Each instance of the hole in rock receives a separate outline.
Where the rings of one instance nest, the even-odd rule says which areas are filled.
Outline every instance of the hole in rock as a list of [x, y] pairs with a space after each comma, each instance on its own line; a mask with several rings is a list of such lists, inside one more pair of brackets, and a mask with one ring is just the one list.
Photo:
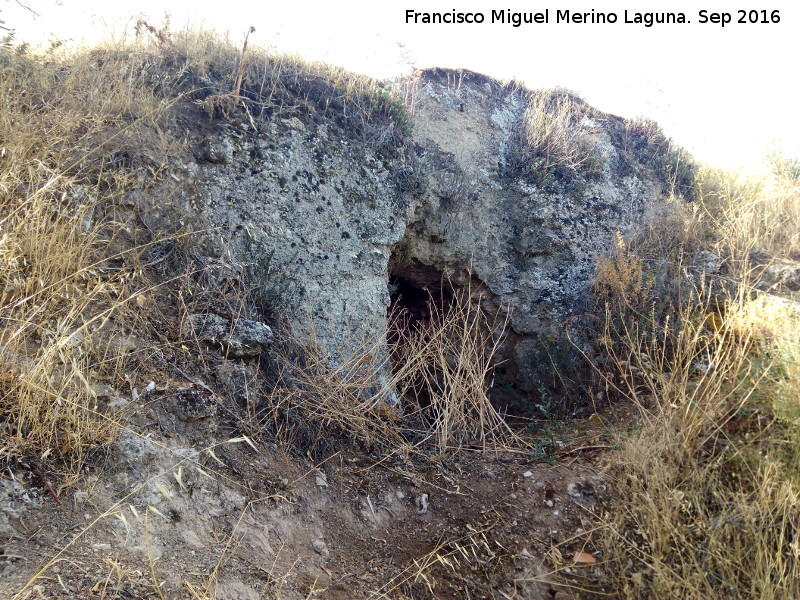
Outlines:
[[[388, 313], [389, 326], [387, 340], [391, 351], [392, 371], [399, 379], [397, 387], [409, 411], [420, 410], [423, 417], [428, 420], [437, 418], [436, 410], [450, 394], [464, 394], [477, 398], [486, 391], [493, 404], [503, 412], [522, 403], [520, 395], [513, 382], [514, 369], [503, 360], [509, 350], [503, 347], [511, 332], [503, 331], [503, 318], [494, 311], [486, 289], [475, 277], [449, 278], [437, 269], [412, 260], [404, 265], [392, 264], [389, 280], [390, 303]], [[460, 404], [460, 398], [452, 398]]]
[[415, 261], [408, 264], [390, 269], [389, 284], [390, 302], [387, 315], [389, 324], [387, 332], [387, 342], [391, 351], [392, 371], [396, 375], [402, 371], [403, 375], [398, 387], [405, 403], [412, 403], [407, 408], [413, 411], [418, 408], [425, 412], [431, 404], [431, 380], [439, 376], [433, 364], [425, 375], [416, 372], [410, 373], [402, 368], [413, 362], [412, 356], [418, 347], [419, 336], [424, 336], [436, 320], [448, 309], [452, 299], [452, 286], [438, 269]]
[[387, 341], [393, 348], [409, 334], [430, 325], [432, 309], [445, 312], [451, 303], [453, 289], [440, 270], [416, 262], [403, 268], [397, 268], [390, 273], [389, 284], [390, 302], [388, 312], [390, 326], [387, 335]]
[[[528, 339], [514, 333], [504, 320], [505, 313], [498, 312], [496, 300], [479, 280], [468, 275], [450, 278], [434, 267], [410, 259], [403, 262], [391, 260], [388, 285], [390, 296], [387, 335], [393, 374], [400, 377], [397, 387], [408, 411], [420, 410], [426, 419], [436, 418], [431, 409], [434, 394], [440, 396], [455, 388], [448, 386], [447, 374], [470, 372], [476, 378], [470, 382], [458, 381], [457, 385], [467, 393], [485, 390], [492, 405], [502, 413], [511, 416], [542, 417], [536, 406], [543, 403], [538, 399], [544, 395], [542, 384], [526, 386], [522, 379], [526, 376], [516, 358], [518, 345]], [[530, 368], [549, 367], [544, 358], [532, 358]], [[445, 337], [434, 333], [443, 322], [450, 324]], [[464, 341], [456, 338], [468, 329], [471, 338], [465, 347]], [[465, 356], [470, 364], [467, 370], [455, 364]], [[416, 361], [420, 347], [427, 353], [425, 361]], [[443, 347], [426, 345], [432, 339], [444, 342]], [[462, 320], [456, 327], [452, 318]], [[474, 354], [485, 352], [485, 357]]]

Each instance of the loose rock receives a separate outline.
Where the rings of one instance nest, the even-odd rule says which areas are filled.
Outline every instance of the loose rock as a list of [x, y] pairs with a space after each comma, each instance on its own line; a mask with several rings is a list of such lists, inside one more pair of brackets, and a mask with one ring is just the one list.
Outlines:
[[188, 317], [183, 329], [184, 336], [195, 339], [209, 346], [220, 348], [227, 358], [243, 358], [257, 356], [272, 342], [273, 334], [269, 326], [260, 322], [244, 319], [238, 319], [231, 321], [215, 314], [193, 314]]

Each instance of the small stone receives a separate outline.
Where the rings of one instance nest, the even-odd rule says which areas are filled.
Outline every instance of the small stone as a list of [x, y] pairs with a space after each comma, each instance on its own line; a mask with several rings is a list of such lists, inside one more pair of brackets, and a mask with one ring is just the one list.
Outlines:
[[228, 164], [233, 160], [234, 152], [233, 142], [226, 138], [221, 138], [217, 139], [206, 139], [201, 150], [199, 158], [208, 162], [216, 164]]
[[304, 133], [306, 129], [305, 125], [296, 117], [291, 117], [291, 118], [283, 120], [283, 123], [288, 127]]
[[427, 512], [429, 507], [429, 499], [428, 494], [422, 494], [416, 497], [417, 514], [423, 514]]
[[325, 542], [320, 538], [312, 541], [312, 549], [319, 554], [324, 557], [329, 557], [329, 551]]
[[722, 266], [722, 260], [718, 256], [711, 252], [706, 250], [702, 250], [694, 256], [693, 263], [701, 270], [707, 273], [714, 274], [719, 272]]
[[264, 348], [272, 342], [273, 333], [270, 327], [263, 323], [245, 319], [237, 319], [233, 321], [214, 314], [197, 314], [190, 314], [183, 328], [183, 335], [188, 338], [193, 338], [208, 345], [220, 348], [227, 358], [242, 358], [258, 356]]
[[595, 564], [596, 560], [594, 556], [589, 553], [576, 551], [573, 557], [573, 562], [576, 564], [582, 564], [586, 565], [591, 564]]
[[528, 478], [533, 476], [533, 472], [531, 471], [525, 471], [527, 472], [523, 473], [523, 477], [524, 477]]

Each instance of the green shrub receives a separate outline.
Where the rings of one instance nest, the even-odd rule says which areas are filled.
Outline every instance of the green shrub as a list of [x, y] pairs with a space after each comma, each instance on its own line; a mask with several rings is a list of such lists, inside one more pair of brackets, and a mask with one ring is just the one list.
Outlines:
[[375, 112], [388, 118], [392, 125], [404, 136], [410, 135], [412, 131], [412, 124], [411, 117], [405, 106], [402, 99], [386, 89], [382, 88], [377, 88], [372, 93], [372, 107]]

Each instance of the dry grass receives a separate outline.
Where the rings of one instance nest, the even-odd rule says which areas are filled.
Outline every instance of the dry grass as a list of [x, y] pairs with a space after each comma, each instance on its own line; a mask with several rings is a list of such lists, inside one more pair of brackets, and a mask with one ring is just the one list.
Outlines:
[[312, 326], [283, 341], [279, 381], [259, 413], [259, 422], [292, 446], [325, 454], [332, 450], [332, 431], [387, 455], [423, 456], [453, 452], [468, 447], [491, 451], [518, 449], [526, 444], [507, 424], [487, 398], [495, 354], [505, 329], [506, 322], [488, 318], [480, 304], [480, 295], [468, 290], [453, 290], [452, 300], [445, 305], [429, 302], [431, 319], [412, 328], [404, 323], [402, 315], [395, 315], [396, 342], [391, 350], [391, 363], [382, 340], [368, 335], [356, 349], [331, 351], [319, 341]]
[[[115, 421], [98, 401], [102, 382], [118, 381], [125, 371], [127, 356], [123, 341], [99, 332], [115, 330], [115, 319], [125, 319], [128, 333], [142, 327], [140, 306], [152, 291], [138, 266], [141, 250], [125, 239], [125, 224], [116, 220], [116, 203], [128, 189], [141, 185], [144, 178], [156, 178], [169, 150], [158, 125], [169, 103], [138, 82], [139, 75], [129, 63], [111, 58], [101, 63], [96, 55], [35, 57], [23, 54], [2, 56], [7, 63], [0, 72], [3, 111], [0, 126], [3, 159], [0, 177], [0, 336], [3, 378], [0, 410], [4, 459], [25, 456], [36, 463], [59, 457], [73, 473], [81, 464], [88, 448], [114, 438]], [[122, 147], [134, 148], [144, 135], [152, 143], [150, 161], [139, 165], [127, 164], [120, 153]]]
[[752, 250], [767, 251], [777, 257], [800, 258], [800, 182], [794, 173], [783, 171], [777, 163], [769, 176], [760, 179], [750, 178], [719, 170], [707, 170], [701, 176], [700, 180], [703, 190], [703, 205], [708, 207], [706, 217], [719, 242], [725, 246], [736, 259], [745, 260]]
[[132, 385], [122, 377], [132, 374], [131, 349], [149, 328], [156, 292], [145, 258], [156, 245], [179, 246], [190, 237], [187, 230], [169, 234], [142, 230], [129, 197], [158, 182], [178, 149], [177, 106], [195, 102], [208, 109], [210, 98], [231, 98], [221, 116], [212, 101], [211, 118], [241, 118], [252, 125], [256, 117], [303, 115], [313, 111], [340, 120], [352, 134], [378, 146], [402, 143], [402, 102], [373, 80], [322, 64], [310, 63], [200, 31], [172, 32], [140, 22], [135, 30], [90, 50], [74, 50], [63, 46], [38, 56], [25, 49], [4, 49], [0, 55], [0, 140], [0, 229], [0, 363], [3, 373], [0, 385], [1, 458], [60, 459], [76, 470], [88, 449], [113, 439], [116, 418], [104, 409], [100, 389], [108, 382], [119, 390]]
[[688, 200], [695, 199], [695, 188], [698, 165], [691, 154], [666, 136], [658, 123], [648, 118], [636, 117], [625, 121], [622, 139], [623, 148], [634, 155], [638, 161], [652, 169], [654, 176], [664, 184], [664, 192]]
[[442, 573], [461, 581], [467, 586], [471, 585], [468, 575], [477, 574], [481, 581], [491, 581], [489, 575], [509, 561], [511, 555], [492, 535], [492, 530], [496, 523], [488, 523], [478, 525], [466, 524], [461, 531], [452, 532], [438, 540], [434, 548], [426, 554], [412, 560], [410, 564], [384, 584], [376, 591], [372, 593], [377, 600], [395, 598], [402, 600], [419, 597], [436, 597], [436, 590]]
[[579, 174], [591, 176], [599, 167], [594, 148], [583, 133], [581, 122], [590, 110], [583, 101], [570, 92], [558, 89], [526, 92], [528, 103], [520, 128], [512, 133], [507, 142], [506, 165], [507, 175], [526, 179], [543, 186], [552, 185], [558, 179], [573, 177]]
[[[589, 537], [605, 573], [602, 582], [581, 581], [596, 594], [627, 598], [794, 598], [800, 596], [800, 515], [796, 508], [800, 491], [798, 429], [800, 310], [792, 300], [755, 292], [749, 260], [736, 260], [756, 248], [784, 249], [796, 234], [791, 225], [799, 196], [773, 212], [773, 186], [746, 184], [718, 174], [711, 194], [707, 176], [699, 207], [667, 222], [669, 229], [653, 247], [655, 235], [640, 241], [636, 252], [621, 243], [614, 259], [600, 261], [597, 289], [599, 326], [592, 362], [607, 393], [630, 404], [636, 411], [634, 429], [618, 436], [622, 450], [610, 457], [617, 493], [597, 516], [598, 529]], [[680, 259], [703, 247], [712, 247], [727, 259], [724, 280], [693, 271], [693, 265], [644, 259], [655, 246], [664, 258]]]
[[240, 118], [254, 127], [258, 118], [280, 115], [287, 117], [314, 114], [329, 118], [342, 124], [345, 133], [378, 148], [401, 145], [410, 130], [408, 113], [403, 98], [376, 80], [323, 62], [311, 62], [296, 56], [282, 54], [257, 45], [252, 38], [248, 44], [244, 33], [245, 43], [222, 36], [212, 31], [185, 30], [173, 32], [166, 27], [158, 28], [140, 22], [135, 38], [121, 40], [127, 52], [141, 52], [160, 65], [153, 76], [161, 77], [167, 72], [170, 78], [163, 83], [174, 90], [184, 92], [213, 118]]
[[[769, 333], [751, 320], [752, 307], [745, 302], [738, 311], [733, 308], [720, 331], [709, 330], [705, 321], [692, 314], [684, 314], [674, 340], [671, 333], [653, 332], [652, 336], [631, 328], [610, 334], [619, 341], [609, 350], [613, 369], [621, 376], [622, 393], [639, 411], [640, 430], [624, 440], [624, 449], [615, 459], [620, 488], [630, 501], [605, 512], [597, 543], [618, 591], [625, 597], [738, 598], [791, 598], [800, 593], [800, 555], [795, 543], [799, 524], [795, 505], [800, 481], [785, 471], [797, 458], [796, 448], [784, 448], [790, 428], [781, 425], [781, 409], [771, 403], [776, 388], [797, 387], [790, 374], [781, 372], [775, 351], [782, 351], [785, 340], [775, 339], [773, 327], [787, 324], [772, 321]], [[792, 335], [800, 334], [795, 313]]]
[[634, 243], [639, 254], [646, 259], [664, 258], [669, 260], [688, 259], [699, 250], [709, 250], [728, 260], [732, 272], [737, 275], [744, 274], [753, 266], [752, 253], [767, 253], [772, 258], [799, 259], [800, 253], [800, 184], [793, 172], [786, 173], [776, 166], [768, 176], [749, 176], [721, 169], [704, 167], [699, 169], [691, 187], [696, 195], [696, 202], [685, 203], [682, 198], [673, 196], [660, 208], [648, 234]]
[[387, 360], [380, 341], [368, 337], [351, 350], [331, 351], [322, 344], [313, 327], [307, 327], [294, 335], [285, 337], [278, 345], [280, 372], [276, 384], [259, 413], [260, 424], [288, 445], [309, 452], [331, 453], [334, 441], [331, 432], [362, 443], [369, 449], [397, 452], [408, 455], [410, 446], [395, 426], [399, 416], [389, 404], [391, 391], [390, 385], [386, 378]]
[[428, 303], [430, 318], [409, 327], [403, 324], [403, 315], [397, 315], [398, 341], [393, 349], [395, 368], [394, 384], [403, 398], [416, 399], [418, 409], [430, 429], [435, 446], [441, 452], [472, 446], [480, 447], [485, 451], [519, 446], [522, 442], [491, 404], [487, 395], [497, 352], [506, 331], [508, 316], [504, 321], [486, 314], [481, 305], [481, 290], [468, 286], [464, 289], [451, 289], [451, 300], [445, 304], [438, 304], [431, 299]]

